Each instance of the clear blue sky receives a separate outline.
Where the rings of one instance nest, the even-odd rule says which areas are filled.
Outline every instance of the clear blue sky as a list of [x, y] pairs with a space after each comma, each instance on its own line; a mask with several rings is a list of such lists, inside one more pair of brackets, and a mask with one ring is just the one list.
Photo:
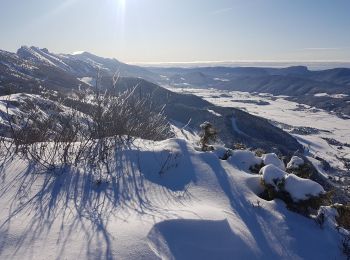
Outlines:
[[350, 60], [350, 0], [0, 0], [0, 48], [14, 52], [20, 45], [30, 45], [45, 47], [54, 52], [63, 53], [86, 50], [107, 57], [114, 57], [126, 62], [173, 62], [235, 60], [293, 60], [297, 61], [314, 60]]

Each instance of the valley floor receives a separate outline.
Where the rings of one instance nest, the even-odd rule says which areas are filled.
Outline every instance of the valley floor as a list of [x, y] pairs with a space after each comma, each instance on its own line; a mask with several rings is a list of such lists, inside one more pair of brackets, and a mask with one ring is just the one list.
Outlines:
[[[318, 109], [312, 107], [287, 100], [285, 96], [274, 96], [270, 94], [253, 94], [246, 92], [230, 91], [211, 89], [177, 88], [169, 88], [173, 91], [184, 93], [190, 93], [199, 96], [216, 105], [222, 106], [239, 108], [253, 114], [267, 119], [273, 124], [290, 133], [309, 151], [305, 154], [319, 171], [325, 176], [332, 176], [334, 181], [347, 184], [350, 189], [350, 178], [349, 174], [350, 168], [350, 119], [339, 118], [336, 114], [332, 114], [326, 111]], [[325, 170], [320, 160], [315, 160], [315, 156], [328, 162], [331, 167]]]

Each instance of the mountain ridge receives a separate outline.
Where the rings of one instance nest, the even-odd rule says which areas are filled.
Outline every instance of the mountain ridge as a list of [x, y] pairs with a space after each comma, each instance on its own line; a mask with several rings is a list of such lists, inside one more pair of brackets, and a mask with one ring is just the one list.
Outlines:
[[[137, 87], [133, 94], [139, 97], [146, 97], [150, 99], [155, 110], [164, 107], [165, 112], [169, 119], [185, 125], [189, 122], [189, 128], [199, 130], [199, 125], [205, 121], [211, 121], [220, 131], [219, 136], [224, 143], [231, 146], [236, 142], [242, 142], [251, 147], [261, 147], [268, 150], [277, 149], [284, 153], [292, 153], [298, 150], [302, 150], [302, 146], [292, 137], [278, 128], [272, 125], [266, 120], [257, 118], [247, 113], [234, 108], [225, 108], [216, 106], [194, 95], [175, 93], [145, 79], [140, 77], [129, 77], [127, 71], [122, 71], [114, 87], [114, 79], [115, 73], [112, 66], [120, 62], [113, 59], [105, 59], [89, 54], [71, 55], [67, 56], [51, 54], [47, 49], [41, 49], [34, 47], [20, 49], [19, 54], [8, 54], [0, 56], [3, 62], [6, 55], [10, 55], [13, 61], [6, 62], [7, 66], [0, 62], [0, 71], [4, 71], [0, 84], [0, 95], [6, 95], [12, 93], [19, 93], [44, 94], [55, 100], [63, 100], [70, 105], [79, 104], [69, 97], [78, 94], [81, 89], [89, 89], [93, 91], [94, 87], [78, 79], [82, 77], [96, 77], [97, 72], [100, 71], [99, 88], [117, 92], [120, 92]], [[19, 63], [19, 70], [9, 71], [9, 64], [14, 62]], [[232, 124], [233, 116], [240, 130], [236, 131]], [[61, 64], [68, 65], [69, 60], [75, 67], [71, 69]], [[80, 60], [81, 55], [85, 55], [84, 59], [94, 59], [94, 61]], [[124, 69], [130, 68], [135, 72], [135, 67], [129, 67], [125, 64]], [[243, 132], [250, 133], [246, 135], [240, 134]], [[21, 72], [27, 77], [21, 77]], [[96, 66], [96, 62], [103, 66]], [[60, 63], [55, 65], [54, 61]], [[47, 61], [48, 57], [52, 61]]]

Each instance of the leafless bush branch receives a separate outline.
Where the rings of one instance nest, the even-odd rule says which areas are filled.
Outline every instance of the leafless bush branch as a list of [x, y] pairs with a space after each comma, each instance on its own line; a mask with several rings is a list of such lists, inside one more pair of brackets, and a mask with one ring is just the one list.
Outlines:
[[[164, 112], [164, 107], [157, 111], [153, 106], [151, 100], [146, 97], [142, 98], [135, 94], [139, 86], [137, 85], [133, 88], [120, 93], [115, 91], [118, 80], [118, 74], [113, 75], [113, 88], [109, 91], [100, 87], [99, 82], [100, 73], [98, 71], [95, 89], [81, 91], [77, 97], [79, 106], [73, 107], [67, 112], [66, 100], [60, 100], [56, 102], [57, 106], [53, 109], [65, 111], [47, 113], [43, 113], [41, 108], [33, 101], [28, 100], [21, 105], [20, 110], [26, 112], [14, 115], [9, 111], [10, 97], [7, 103], [6, 112], [2, 117], [6, 119], [8, 128], [7, 136], [10, 141], [5, 142], [3, 136], [0, 140], [1, 150], [9, 151], [13, 149], [13, 153], [35, 162], [46, 170], [52, 170], [70, 165], [77, 165], [81, 162], [85, 162], [96, 168], [104, 167], [108, 169], [108, 162], [112, 160], [113, 152], [122, 141], [129, 141], [136, 137], [152, 140], [162, 140], [168, 137], [170, 132], [170, 127]], [[80, 107], [84, 108], [82, 113]]]

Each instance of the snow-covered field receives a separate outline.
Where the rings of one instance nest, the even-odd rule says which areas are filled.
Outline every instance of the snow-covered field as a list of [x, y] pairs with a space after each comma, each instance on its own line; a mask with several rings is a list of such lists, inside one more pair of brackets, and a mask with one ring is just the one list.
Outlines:
[[[284, 96], [273, 96], [270, 94], [251, 94], [246, 92], [230, 91], [211, 89], [175, 88], [169, 88], [173, 91], [184, 93], [191, 93], [199, 96], [216, 105], [230, 107], [236, 107], [258, 116], [268, 119], [274, 124], [290, 133], [302, 144], [309, 150], [308, 156], [323, 174], [339, 175], [346, 175], [349, 171], [344, 163], [348, 159], [350, 163], [350, 119], [342, 119], [331, 113], [305, 105], [298, 104], [298, 103], [286, 100]], [[320, 165], [319, 161], [312, 157], [319, 157], [327, 161], [334, 170], [324, 171]]]
[[16, 157], [1, 168], [0, 197], [0, 259], [183, 259], [343, 259], [340, 248], [341, 236], [334, 226], [333, 217], [327, 218], [323, 230], [315, 221], [287, 210], [283, 202], [262, 200], [257, 195], [262, 191], [261, 176], [248, 173], [247, 166], [254, 161], [268, 160], [277, 163], [271, 154], [260, 159], [248, 151], [238, 151], [227, 161], [219, 160], [218, 155], [222, 149], [212, 152], [200, 152], [195, 149], [192, 143], [183, 139], [170, 139], [162, 142], [154, 142], [138, 140], [132, 145], [117, 152], [117, 156], [107, 182], [98, 183], [94, 182], [91, 166], [83, 165], [67, 169], [61, 173], [49, 173], [37, 172], [34, 166]]
[[[3, 161], [4, 149], [0, 151], [0, 259], [171, 259], [344, 259], [341, 250], [342, 234], [337, 230], [334, 218], [334, 209], [322, 208], [326, 214], [326, 221], [322, 229], [314, 220], [288, 210], [281, 200], [265, 201], [258, 196], [263, 190], [261, 179], [268, 183], [275, 183], [277, 174], [284, 180], [286, 189], [295, 200], [304, 199], [311, 194], [315, 195], [324, 192], [322, 187], [309, 180], [304, 180], [284, 171], [288, 167], [297, 167], [301, 162], [299, 157], [286, 166], [275, 154], [266, 154], [259, 157], [249, 151], [234, 151], [229, 159], [225, 161], [220, 159], [226, 150], [218, 145], [214, 152], [201, 152], [196, 149], [198, 136], [186, 127], [181, 129], [173, 122], [173, 129], [177, 138], [156, 142], [138, 140], [127, 146], [122, 146], [110, 162], [109, 171], [101, 182], [93, 165], [87, 163], [68, 167], [56, 172], [46, 172], [16, 156], [8, 161]], [[283, 97], [272, 97], [268, 95], [251, 95], [247, 93], [189, 89], [189, 91], [219, 105], [239, 107], [257, 115], [265, 117], [291, 133], [310, 150], [309, 158], [317, 167], [320, 162], [312, 157], [316, 155], [328, 160], [335, 169], [344, 170], [344, 166], [336, 156], [349, 156], [349, 147], [330, 145], [322, 138], [329, 138], [349, 144], [349, 122], [327, 113], [284, 100]], [[37, 104], [52, 105], [34, 95], [11, 95], [11, 101], [33, 100]], [[250, 173], [249, 167], [262, 162], [266, 165], [259, 175]], [[6, 97], [0, 100], [0, 111], [6, 112]], [[23, 113], [14, 106], [10, 108], [10, 114]], [[212, 110], [208, 112], [221, 116]], [[64, 113], [66, 109], [62, 107], [60, 111]]]

